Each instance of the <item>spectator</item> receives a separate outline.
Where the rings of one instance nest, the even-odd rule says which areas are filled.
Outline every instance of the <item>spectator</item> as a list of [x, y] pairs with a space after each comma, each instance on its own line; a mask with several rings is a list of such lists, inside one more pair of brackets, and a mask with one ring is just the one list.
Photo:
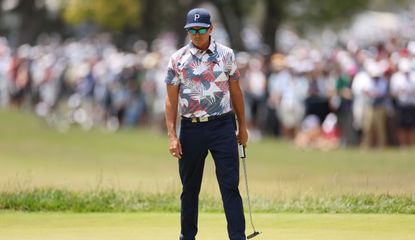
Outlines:
[[380, 147], [386, 147], [386, 106], [387, 102], [388, 85], [386, 80], [383, 75], [383, 71], [379, 63], [372, 60], [369, 60], [367, 64], [367, 70], [370, 76], [370, 81], [367, 86], [363, 89], [363, 93], [369, 101], [369, 103], [366, 109], [363, 114], [363, 134], [361, 143], [363, 148], [368, 148], [374, 144]]
[[395, 101], [396, 105], [396, 109], [398, 118], [398, 122], [397, 135], [400, 146], [409, 146], [414, 144], [415, 140], [415, 72], [411, 71], [411, 62], [409, 58], [402, 58], [399, 62], [399, 66], [398, 64], [399, 71], [393, 74], [391, 81], [390, 88], [391, 94]]
[[356, 137], [355, 130], [353, 127], [353, 115], [351, 114], [352, 110], [352, 98], [351, 79], [353, 75], [352, 70], [348, 75], [338, 63], [335, 67], [337, 77], [336, 84], [336, 91], [339, 101], [336, 111], [340, 131], [341, 139], [341, 146], [350, 146], [356, 144]]
[[326, 151], [336, 149], [339, 145], [340, 142], [339, 137], [339, 133], [337, 127], [337, 116], [330, 112], [324, 120], [322, 125], [318, 116], [314, 115], [308, 115], [302, 123], [301, 129], [295, 138], [295, 142], [296, 146], [302, 149], [307, 150], [314, 150], [312, 149], [322, 150]]
[[245, 99], [245, 103], [247, 107], [247, 123], [250, 134], [252, 140], [260, 139], [262, 135], [260, 130], [261, 130], [260, 122], [262, 122], [260, 118], [261, 115], [264, 115], [264, 109], [266, 94], [266, 85], [267, 87], [266, 77], [264, 71], [263, 61], [260, 57], [255, 57], [249, 60], [248, 67], [245, 73], [245, 78], [247, 81], [247, 87], [244, 93]]
[[280, 123], [278, 117], [278, 113], [277, 108], [279, 100], [279, 91], [277, 83], [279, 78], [283, 77], [282, 74], [288, 74], [288, 70], [286, 69], [285, 62], [285, 56], [281, 54], [275, 54], [271, 57], [270, 68], [271, 72], [269, 76], [267, 93], [268, 91], [267, 105], [268, 109], [267, 118], [267, 125], [270, 132], [274, 135], [278, 136], [280, 133]]
[[297, 62], [295, 58], [287, 61], [289, 67], [287, 72], [282, 72], [275, 77], [274, 88], [273, 86], [278, 117], [281, 123], [284, 136], [288, 137], [289, 139], [293, 139], [305, 114], [305, 110], [304, 101], [307, 95], [308, 83], [303, 71], [301, 68], [301, 63]]
[[318, 64], [315, 64], [315, 68], [308, 74], [309, 78], [308, 91], [308, 95], [306, 99], [305, 98], [306, 115], [314, 115], [318, 116], [321, 124], [326, 117], [331, 111], [331, 108], [329, 104], [329, 96], [333, 90], [332, 91], [334, 82], [330, 77], [328, 70], [323, 71], [322, 66]]
[[10, 50], [7, 44], [7, 40], [4, 38], [0, 38], [0, 108], [7, 106], [9, 102], [9, 94], [8, 92], [9, 88], [8, 84], [10, 80], [10, 65], [11, 61]]

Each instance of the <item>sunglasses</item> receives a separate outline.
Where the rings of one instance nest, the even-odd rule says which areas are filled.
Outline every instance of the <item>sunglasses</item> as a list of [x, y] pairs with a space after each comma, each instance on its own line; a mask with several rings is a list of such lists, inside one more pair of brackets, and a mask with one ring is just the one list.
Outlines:
[[190, 28], [186, 30], [193, 35], [196, 35], [198, 33], [201, 35], [203, 35], [207, 33], [208, 28], [204, 28], [196, 29]]

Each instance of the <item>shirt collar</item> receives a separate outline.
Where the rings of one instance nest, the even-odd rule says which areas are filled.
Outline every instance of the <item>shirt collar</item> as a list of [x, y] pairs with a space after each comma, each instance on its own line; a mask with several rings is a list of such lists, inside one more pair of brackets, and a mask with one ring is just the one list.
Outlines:
[[[214, 53], [216, 49], [216, 42], [211, 36], [210, 39], [210, 43], [208, 49], [205, 51], [209, 54]], [[204, 52], [204, 51], [199, 49], [194, 46], [192, 42], [190, 42], [189, 45], [189, 49], [192, 54], [195, 55], [199, 53]]]

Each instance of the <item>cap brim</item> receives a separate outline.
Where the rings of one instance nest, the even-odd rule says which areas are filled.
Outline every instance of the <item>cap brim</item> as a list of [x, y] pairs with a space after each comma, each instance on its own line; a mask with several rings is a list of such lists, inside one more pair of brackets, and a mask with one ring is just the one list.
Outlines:
[[200, 23], [188, 23], [190, 24], [186, 24], [184, 27], [185, 29], [193, 27], [208, 27], [212, 26], [210, 24]]

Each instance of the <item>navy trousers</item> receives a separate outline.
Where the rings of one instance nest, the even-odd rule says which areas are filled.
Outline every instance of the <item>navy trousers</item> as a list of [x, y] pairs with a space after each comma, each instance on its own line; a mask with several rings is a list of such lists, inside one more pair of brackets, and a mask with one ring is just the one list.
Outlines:
[[183, 155], [179, 162], [179, 171], [182, 184], [181, 205], [181, 231], [180, 240], [194, 240], [198, 229], [198, 201], [206, 155], [210, 152], [214, 160], [216, 168], [216, 175], [219, 185], [224, 209], [227, 221], [227, 225], [228, 235], [231, 240], [245, 240], [245, 221], [242, 200], [238, 189], [239, 179], [239, 164], [237, 143], [237, 139], [235, 133], [235, 118], [233, 114], [223, 118], [214, 120], [207, 122], [194, 123], [184, 120], [181, 121], [180, 141], [182, 146]]

